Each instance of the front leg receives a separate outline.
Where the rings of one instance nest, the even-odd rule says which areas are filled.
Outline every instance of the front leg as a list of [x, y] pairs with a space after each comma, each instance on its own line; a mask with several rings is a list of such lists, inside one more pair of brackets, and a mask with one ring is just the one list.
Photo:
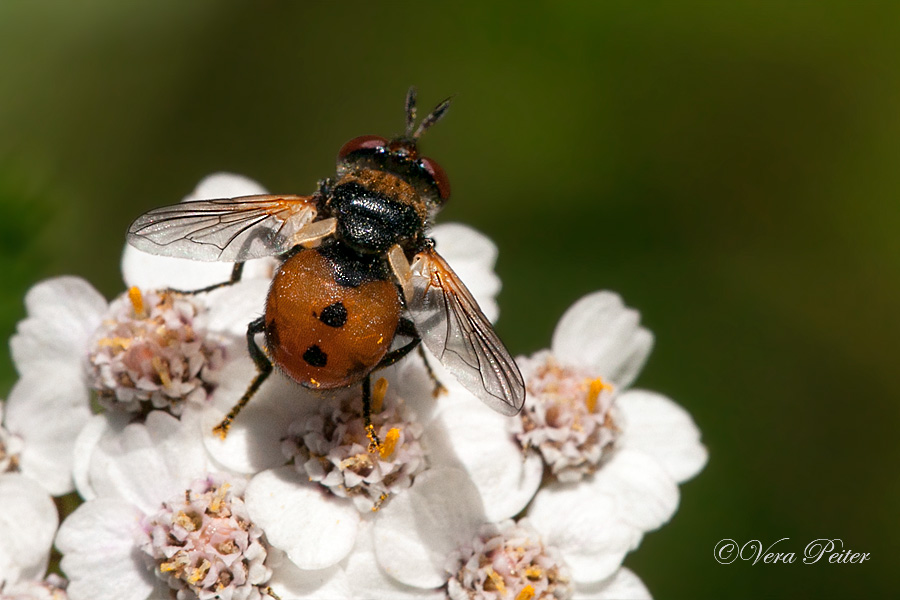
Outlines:
[[239, 262], [234, 264], [229, 280], [198, 289], [185, 291], [186, 290], [177, 290], [169, 288], [168, 291], [174, 293], [184, 295], [193, 295], [211, 291], [217, 289], [238, 283], [241, 279], [245, 262]]
[[256, 342], [255, 337], [258, 333], [262, 333], [265, 328], [265, 317], [260, 317], [248, 324], [247, 338], [248, 350], [259, 371], [257, 375], [253, 380], [246, 391], [225, 417], [212, 431], [222, 439], [225, 439], [232, 423], [244, 407], [271, 373], [273, 369], [273, 364]]

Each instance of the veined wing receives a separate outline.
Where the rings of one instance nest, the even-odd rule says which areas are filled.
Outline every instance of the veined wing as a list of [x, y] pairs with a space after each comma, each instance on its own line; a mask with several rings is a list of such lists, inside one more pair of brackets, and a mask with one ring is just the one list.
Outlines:
[[314, 196], [282, 195], [257, 195], [225, 199], [194, 201], [154, 209], [142, 215], [132, 223], [127, 235], [128, 242], [136, 248], [152, 254], [206, 261], [242, 262], [251, 259], [282, 254], [290, 249], [297, 234], [302, 228], [315, 220], [317, 213]]
[[467, 288], [440, 255], [432, 249], [418, 253], [413, 262], [407, 305], [412, 319], [425, 345], [456, 378], [467, 389], [500, 413], [511, 416], [517, 414], [523, 406], [525, 397], [525, 384], [518, 367]]

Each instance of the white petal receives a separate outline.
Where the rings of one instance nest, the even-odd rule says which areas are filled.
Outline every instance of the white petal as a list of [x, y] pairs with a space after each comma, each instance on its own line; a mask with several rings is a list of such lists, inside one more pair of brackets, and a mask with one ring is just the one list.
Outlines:
[[538, 491], [527, 513], [529, 521], [541, 533], [545, 543], [557, 547], [572, 570], [573, 577], [576, 582], [593, 582], [606, 578], [620, 566], [625, 554], [640, 540], [640, 532], [620, 519], [618, 503], [613, 495], [594, 489], [585, 482], [574, 484], [553, 484]]
[[99, 324], [107, 308], [107, 302], [88, 282], [76, 277], [58, 277], [40, 283], [31, 288], [26, 295], [25, 301], [28, 317], [17, 325], [17, 332], [10, 340], [11, 351], [18, 371], [23, 375], [30, 373], [44, 365], [49, 365], [51, 370], [57, 365], [82, 366], [86, 357], [88, 341]]
[[7, 404], [6, 426], [9, 430], [21, 436], [25, 442], [20, 461], [22, 471], [41, 483], [53, 495], [61, 495], [74, 490], [72, 477], [73, 451], [77, 436], [90, 417], [89, 395], [82, 378], [80, 367], [60, 363], [51, 371], [45, 366], [37, 366], [19, 380], [12, 389]]
[[[414, 415], [414, 419], [421, 423], [428, 423], [438, 408], [440, 397], [436, 398], [433, 394], [434, 388], [434, 381], [428, 374], [423, 361], [417, 352], [413, 352], [404, 359], [393, 365], [377, 372], [377, 377], [384, 377], [389, 383], [389, 390], [403, 399], [407, 407]], [[428, 353], [428, 363], [434, 370], [436, 376], [443, 382], [442, 376], [451, 377], [440, 366], [436, 358]]]
[[212, 433], [213, 429], [240, 398], [258, 372], [249, 359], [235, 368], [240, 372], [230, 373], [227, 380], [221, 383], [214, 396], [215, 410], [206, 411], [203, 418], [203, 440], [208, 450], [215, 460], [232, 470], [248, 474], [255, 473], [285, 464], [287, 459], [282, 452], [282, 443], [292, 422], [302, 415], [313, 410], [316, 401], [326, 401], [277, 372], [273, 372], [234, 421], [225, 440]]
[[639, 326], [639, 312], [626, 308], [618, 294], [602, 291], [583, 297], [567, 310], [557, 325], [553, 337], [552, 346], [553, 352], [561, 364], [583, 367], [611, 382], [621, 389], [632, 382], [645, 362], [652, 348], [653, 338], [649, 331]]
[[267, 193], [266, 189], [254, 180], [242, 175], [225, 172], [219, 172], [207, 176], [200, 181], [194, 191], [181, 201], [185, 202], [210, 199], [229, 198]]
[[109, 499], [99, 499], [82, 504], [61, 525], [56, 541], [57, 547], [63, 555], [60, 566], [70, 581], [67, 591], [70, 600], [146, 600], [156, 586], [153, 575], [143, 565], [134, 543], [134, 532], [142, 517], [140, 512], [125, 502]]
[[353, 592], [351, 597], [355, 600], [445, 600], [445, 595], [441, 589], [421, 589], [405, 585], [387, 575], [378, 564], [375, 553], [372, 532], [372, 524], [368, 521], [361, 524], [356, 546], [352, 552], [345, 561], [345, 570]]
[[344, 570], [337, 566], [313, 570], [302, 570], [289, 560], [285, 554], [276, 548], [270, 547], [265, 565], [273, 570], [273, 576], [266, 584], [283, 600], [297, 599], [302, 598], [306, 600], [322, 600], [347, 599], [351, 598], [350, 583]]
[[642, 531], [649, 531], [659, 527], [670, 519], [677, 509], [679, 500], [678, 486], [655, 459], [641, 452], [622, 448], [583, 486], [586, 490], [614, 496], [618, 504], [618, 514], [623, 521]]
[[246, 354], [246, 335], [249, 323], [263, 314], [270, 283], [269, 279], [243, 279], [237, 284], [220, 288], [209, 293], [206, 300], [209, 310], [207, 317], [207, 326], [210, 331], [230, 333], [240, 337], [243, 348], [243, 353]]
[[472, 404], [465, 407], [453, 406], [441, 412], [427, 429], [427, 444], [430, 462], [433, 467], [457, 467], [466, 471], [481, 494], [487, 520], [494, 522], [513, 517], [525, 507], [534, 495], [541, 481], [543, 470], [543, 463], [539, 455], [532, 453], [524, 455], [522, 449], [509, 432], [509, 418], [499, 414], [479, 402], [470, 394]]
[[378, 561], [387, 574], [405, 584], [421, 588], [435, 588], [444, 584], [448, 577], [444, 567], [449, 554], [464, 542], [470, 541], [475, 535], [480, 524], [484, 522], [483, 508], [477, 490], [463, 471], [452, 469], [430, 469], [419, 475], [410, 489], [394, 498], [381, 510], [374, 528], [375, 549]]
[[501, 282], [494, 270], [498, 254], [498, 250], [491, 240], [476, 230], [466, 225], [456, 223], [440, 224], [433, 228], [429, 234], [436, 240], [436, 249], [447, 261], [476, 299], [481, 309], [491, 322], [496, 322], [499, 315], [499, 308], [496, 301], [496, 296], [501, 288]]
[[147, 417], [145, 424], [134, 423], [119, 431], [110, 431], [97, 445], [91, 459], [90, 472], [91, 486], [98, 497], [115, 497], [123, 499], [148, 514], [157, 510], [161, 503], [184, 491], [192, 481], [207, 474], [210, 467], [200, 439], [199, 424], [193, 419], [186, 419], [188, 412], [179, 420], [162, 411], [153, 411]]
[[687, 411], [665, 396], [652, 392], [640, 390], [630, 390], [619, 396], [616, 402], [622, 413], [623, 419], [623, 433], [619, 441], [621, 446], [642, 451], [652, 456], [660, 462], [670, 476], [677, 482], [683, 482], [691, 478], [701, 471], [707, 462], [708, 456], [707, 450], [700, 442], [700, 432]]
[[640, 578], [627, 568], [622, 567], [610, 577], [598, 583], [593, 584], [579, 585], [572, 600], [652, 600], [652, 597]]
[[0, 540], [0, 582], [39, 578], [43, 576], [48, 562], [50, 549], [58, 523], [58, 517], [55, 505], [46, 491], [38, 483], [23, 475], [15, 473], [0, 474]]
[[263, 528], [270, 543], [286, 552], [292, 561], [301, 569], [322, 569], [336, 564], [348, 554], [354, 545], [359, 521], [359, 513], [350, 502], [328, 495], [318, 486], [299, 476], [292, 465], [262, 472], [252, 479], [245, 493], [245, 500], [252, 520]]
[[[72, 452], [73, 458], [73, 477], [76, 490], [83, 500], [87, 501], [96, 498], [90, 476], [90, 464], [95, 448], [104, 435], [111, 430], [120, 430], [125, 427], [130, 417], [127, 413], [118, 411], [104, 414], [98, 414], [91, 417], [79, 434]], [[112, 419], [114, 425], [109, 425]]]

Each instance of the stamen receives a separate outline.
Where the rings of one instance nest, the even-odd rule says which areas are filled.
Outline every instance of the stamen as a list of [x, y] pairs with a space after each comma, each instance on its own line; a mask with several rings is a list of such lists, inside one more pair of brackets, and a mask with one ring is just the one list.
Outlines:
[[204, 579], [210, 568], [210, 563], [207, 559], [203, 559], [202, 563], [198, 567], [194, 569], [192, 574], [187, 581], [192, 585], [194, 585], [203, 579]]
[[128, 291], [129, 298], [133, 306], [135, 317], [139, 319], [145, 319], [147, 316], [142, 295], [140, 289], [133, 285]]
[[168, 373], [168, 365], [166, 365], [162, 358], [158, 356], [153, 356], [151, 360], [152, 365], [159, 377], [164, 388], [170, 388], [172, 384], [172, 381]]
[[132, 339], [121, 337], [117, 337], [113, 338], [103, 338], [97, 341], [97, 346], [126, 350], [130, 347], [133, 341]]
[[602, 378], [598, 377], [599, 378], [592, 379], [589, 384], [589, 391], [586, 401], [586, 405], [589, 413], [596, 413], [597, 402], [600, 395], [604, 390], [608, 390], [612, 391], [612, 386], [606, 383]]
[[376, 413], [381, 412], [386, 394], [388, 389], [388, 382], [384, 377], [380, 377], [375, 383], [372, 390], [371, 409], [371, 413]]
[[[488, 578], [489, 578], [493, 588], [495, 590], [501, 594], [505, 594], [506, 590], [506, 586], [504, 582], [502, 577], [494, 571], [490, 566], [486, 568]], [[488, 589], [490, 589], [489, 586], [484, 586]]]
[[385, 460], [389, 458], [393, 453], [400, 436], [400, 430], [397, 428], [391, 428], [386, 435], [383, 444], [379, 451], [381, 458]]
[[516, 597], [516, 600], [532, 600], [535, 595], [535, 591], [533, 586], [529, 584], [524, 587], [519, 593]]
[[218, 515], [222, 510], [223, 504], [231, 486], [230, 484], [226, 482], [219, 486], [215, 495], [210, 499], [209, 512], [214, 515]]
[[525, 570], [525, 574], [527, 578], [532, 580], [537, 579], [543, 577], [543, 571], [540, 567], [536, 566], [530, 566]]

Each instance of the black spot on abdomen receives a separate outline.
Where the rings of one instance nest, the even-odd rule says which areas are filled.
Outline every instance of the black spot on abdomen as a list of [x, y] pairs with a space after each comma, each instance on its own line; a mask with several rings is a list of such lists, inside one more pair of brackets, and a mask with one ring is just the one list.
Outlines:
[[347, 321], [348, 315], [346, 308], [341, 302], [336, 302], [324, 308], [319, 316], [320, 321], [321, 321], [329, 327], [338, 328], [342, 327]]
[[323, 367], [327, 365], [328, 356], [318, 345], [312, 345], [304, 352], [303, 357], [304, 361], [311, 366], [316, 367]]

